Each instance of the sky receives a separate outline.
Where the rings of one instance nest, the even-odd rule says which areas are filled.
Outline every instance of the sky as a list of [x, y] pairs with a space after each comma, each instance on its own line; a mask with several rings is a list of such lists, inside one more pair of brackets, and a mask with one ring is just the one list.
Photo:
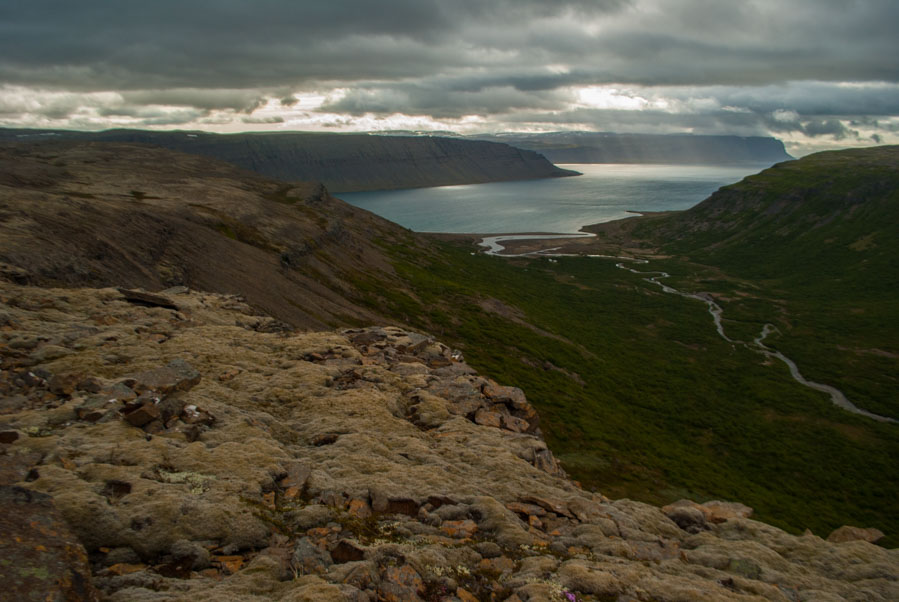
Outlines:
[[759, 135], [779, 137], [794, 156], [824, 149], [899, 143], [899, 0], [77, 0], [0, 0], [0, 127], [55, 128], [95, 130], [117, 127], [214, 131], [451, 131], [463, 134], [576, 130], [621, 132]]

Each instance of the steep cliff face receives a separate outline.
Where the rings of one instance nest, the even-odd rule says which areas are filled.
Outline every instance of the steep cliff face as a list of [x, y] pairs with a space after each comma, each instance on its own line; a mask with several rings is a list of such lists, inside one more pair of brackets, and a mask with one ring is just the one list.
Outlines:
[[[523, 391], [479, 377], [455, 352], [428, 336], [391, 327], [309, 333], [271, 332], [272, 318], [258, 315], [236, 297], [171, 290], [155, 300], [112, 289], [53, 289], [19, 286], [0, 280], [0, 468], [0, 510], [29, 518], [14, 524], [16, 538], [3, 538], [0, 575], [14, 599], [47, 599], [100, 589], [111, 601], [210, 600], [510, 600], [622, 600], [657, 601], [846, 600], [885, 601], [899, 599], [899, 552], [868, 543], [878, 534], [844, 528], [831, 543], [809, 533], [797, 537], [750, 519], [751, 509], [739, 504], [682, 502], [663, 509], [627, 500], [612, 501], [567, 479], [541, 438], [537, 418]], [[41, 525], [54, 525], [57, 542]]]
[[331, 192], [409, 188], [568, 176], [578, 173], [557, 168], [536, 152], [514, 148], [506, 144], [453, 138], [380, 136], [362, 134], [264, 133], [223, 135], [205, 133], [159, 132], [132, 130], [113, 130], [95, 133], [54, 131], [5, 130], [0, 137], [32, 140], [38, 137], [151, 144], [178, 151], [220, 159], [267, 176], [287, 181], [308, 180], [321, 181]]
[[781, 141], [771, 137], [752, 137], [701, 135], [664, 135], [575, 132], [556, 132], [545, 134], [504, 134], [478, 138], [498, 141], [539, 152], [555, 163], [637, 163], [725, 165], [730, 164], [749, 164], [768, 165], [793, 158], [787, 154]]

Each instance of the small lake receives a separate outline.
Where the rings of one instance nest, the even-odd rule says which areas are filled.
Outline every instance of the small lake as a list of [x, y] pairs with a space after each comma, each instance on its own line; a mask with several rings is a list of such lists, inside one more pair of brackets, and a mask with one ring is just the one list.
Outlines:
[[628, 164], [578, 164], [560, 166], [582, 172], [583, 176], [522, 181], [371, 192], [341, 193], [335, 195], [352, 204], [370, 211], [412, 230], [421, 232], [498, 233], [541, 232], [576, 233], [582, 226], [632, 216], [630, 212], [680, 210], [687, 209], [706, 198], [721, 186], [733, 183], [767, 166], [742, 166], [734, 167]]

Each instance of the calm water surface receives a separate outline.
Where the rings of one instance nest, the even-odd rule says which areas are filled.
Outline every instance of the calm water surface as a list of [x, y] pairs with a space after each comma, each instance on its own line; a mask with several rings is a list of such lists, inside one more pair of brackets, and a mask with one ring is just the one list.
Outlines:
[[537, 180], [401, 190], [337, 194], [340, 198], [413, 230], [422, 232], [493, 233], [538, 232], [576, 233], [581, 226], [632, 216], [629, 211], [659, 211], [687, 209], [703, 200], [720, 187], [759, 171], [766, 166], [718, 167], [700, 166], [629, 164], [580, 164], [561, 166], [583, 172], [583, 176]]

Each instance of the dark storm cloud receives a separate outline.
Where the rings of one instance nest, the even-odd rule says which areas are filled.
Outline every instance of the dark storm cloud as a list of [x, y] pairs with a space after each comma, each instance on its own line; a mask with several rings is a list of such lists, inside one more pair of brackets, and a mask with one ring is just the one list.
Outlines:
[[[685, 0], [681, 2], [509, 0], [392, 0], [385, 2], [346, 0], [299, 2], [292, 0], [207, 0], [136, 2], [37, 0], [7, 0], [0, 9], [0, 79], [6, 82], [83, 89], [242, 88], [307, 84], [319, 80], [402, 79], [464, 68], [477, 68], [500, 80], [538, 64], [568, 64], [586, 80], [655, 84], [766, 83], [798, 79], [899, 81], [899, 43], [893, 27], [899, 22], [899, 4], [893, 0], [858, 0], [850, 4], [817, 0], [720, 2]], [[521, 89], [551, 87], [555, 80], [531, 76], [520, 81]]]
[[359, 115], [370, 113], [387, 115], [400, 112], [417, 115], [425, 114], [440, 118], [456, 118], [469, 114], [493, 115], [521, 109], [535, 109], [552, 110], [569, 100], [568, 96], [550, 89], [536, 90], [523, 90], [515, 86], [502, 83], [498, 85], [488, 85], [457, 80], [451, 81], [426, 79], [413, 83], [358, 85], [350, 90], [340, 99], [324, 105], [321, 110]]
[[[282, 119], [272, 108], [299, 110], [296, 94], [311, 93], [330, 98], [322, 107], [302, 110], [320, 114], [321, 127], [346, 128], [363, 115], [379, 119], [396, 114], [448, 120], [479, 114], [486, 124], [540, 124], [614, 130], [801, 134], [810, 137], [852, 138], [860, 130], [894, 134], [899, 108], [899, 3], [895, 0], [548, 0], [184, 0], [6, 0], [0, 3], [0, 118], [5, 123], [42, 124], [62, 120], [99, 127], [107, 117], [140, 125], [193, 122], [203, 125], [227, 123], [272, 124]], [[614, 84], [647, 102], [641, 110], [591, 106], [578, 98], [578, 88]]]
[[614, 10], [625, 4], [624, 0], [554, 2], [543, 0], [466, 0], [451, 2], [436, 0], [393, 0], [384, 3], [361, 0], [298, 2], [291, 0], [196, 0], [113, 3], [108, 0], [61, 1], [57, 0], [13, 0], [0, 7], [0, 78], [13, 83], [63, 84], [84, 89], [108, 87], [146, 89], [165, 87], [252, 87], [304, 82], [313, 79], [350, 80], [361, 77], [406, 77], [469, 62], [452, 48], [480, 44], [466, 36], [466, 26], [495, 23], [517, 28], [533, 19], [573, 13], [592, 15]]

